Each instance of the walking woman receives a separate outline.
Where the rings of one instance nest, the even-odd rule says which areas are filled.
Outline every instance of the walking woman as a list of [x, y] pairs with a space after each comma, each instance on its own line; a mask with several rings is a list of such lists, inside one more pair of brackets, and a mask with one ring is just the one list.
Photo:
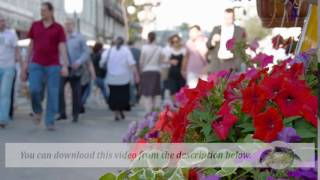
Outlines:
[[141, 95], [144, 100], [144, 104], [146, 113], [150, 113], [153, 110], [160, 108], [161, 100], [160, 75], [161, 63], [163, 62], [164, 56], [162, 52], [162, 48], [156, 44], [155, 39], [156, 41], [156, 33], [152, 32], [148, 34], [148, 43], [142, 47], [142, 51], [140, 59], [140, 71], [142, 72], [141, 79]]
[[168, 62], [170, 65], [167, 82], [166, 83], [167, 87], [170, 91], [171, 95], [173, 95], [177, 93], [184, 85], [185, 87], [186, 82], [182, 75], [181, 70], [182, 72], [182, 64], [184, 57], [186, 53], [186, 49], [183, 46], [180, 36], [176, 34], [176, 35], [171, 36], [169, 40], [170, 42], [171, 50], [171, 54]]
[[124, 45], [124, 40], [121, 36], [116, 39], [116, 45], [110, 48], [107, 55], [105, 60], [105, 64], [107, 71], [107, 81], [110, 91], [109, 101], [108, 101], [110, 109], [114, 112], [116, 122], [121, 119], [125, 119], [124, 111], [128, 111], [131, 109], [130, 104], [130, 81], [133, 75], [135, 82], [138, 83], [140, 82], [139, 75], [137, 69], [135, 65], [136, 63], [130, 50], [127, 46]]

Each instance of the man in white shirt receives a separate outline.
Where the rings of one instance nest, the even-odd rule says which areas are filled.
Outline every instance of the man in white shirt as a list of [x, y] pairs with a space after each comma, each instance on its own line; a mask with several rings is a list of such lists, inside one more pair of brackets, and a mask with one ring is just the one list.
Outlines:
[[6, 28], [6, 22], [4, 17], [0, 14], [0, 129], [5, 127], [8, 123], [10, 118], [9, 117], [9, 113], [11, 102], [11, 95], [13, 86], [13, 82], [15, 77], [15, 68], [16, 60], [21, 62], [21, 58], [19, 50], [17, 44], [18, 39], [16, 34], [14, 30], [10, 30]]
[[246, 33], [244, 29], [234, 24], [234, 9], [226, 9], [224, 13], [224, 22], [222, 25], [214, 27], [214, 28], [207, 43], [207, 46], [209, 50], [208, 54], [208, 58], [210, 62], [208, 68], [209, 73], [224, 70], [240, 71], [241, 60], [237, 57], [234, 57], [233, 53], [227, 49], [226, 45], [227, 41], [233, 38], [237, 40], [245, 40], [246, 36]]

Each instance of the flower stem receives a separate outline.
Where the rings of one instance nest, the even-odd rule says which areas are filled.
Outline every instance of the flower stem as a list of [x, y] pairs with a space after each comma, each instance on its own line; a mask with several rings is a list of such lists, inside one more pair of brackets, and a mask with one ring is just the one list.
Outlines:
[[238, 179], [243, 176], [249, 172], [251, 171], [246, 171], [242, 173], [241, 174], [234, 178], [234, 180]]

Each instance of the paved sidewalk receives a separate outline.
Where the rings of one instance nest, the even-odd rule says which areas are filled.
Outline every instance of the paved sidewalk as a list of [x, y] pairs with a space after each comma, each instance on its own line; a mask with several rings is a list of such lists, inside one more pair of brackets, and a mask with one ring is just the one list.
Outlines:
[[141, 108], [135, 106], [132, 111], [127, 113], [126, 120], [117, 122], [115, 122], [112, 114], [105, 105], [99, 105], [91, 101], [86, 114], [81, 116], [78, 123], [73, 123], [69, 120], [56, 123], [57, 130], [53, 132], [46, 131], [44, 128], [38, 128], [33, 125], [31, 118], [28, 114], [31, 112], [28, 104], [24, 102], [19, 105], [15, 115], [15, 118], [5, 130], [0, 129], [0, 179], [3, 180], [82, 180], [97, 180], [100, 176], [109, 171], [118, 171], [115, 169], [91, 168], [5, 168], [5, 143], [9, 142], [22, 143], [28, 142], [32, 143], [36, 142], [51, 143], [97, 143], [120, 142], [122, 141], [123, 134], [127, 131], [128, 124], [132, 121], [136, 121], [141, 119]]

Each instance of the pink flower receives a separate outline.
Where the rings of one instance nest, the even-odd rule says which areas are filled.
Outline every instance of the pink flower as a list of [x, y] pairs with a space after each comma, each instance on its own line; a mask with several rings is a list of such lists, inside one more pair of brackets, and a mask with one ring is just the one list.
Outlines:
[[221, 70], [223, 71], [215, 72], [209, 75], [208, 80], [209, 82], [213, 82], [216, 83], [216, 82], [219, 78], [223, 78], [227, 77], [230, 73], [230, 71], [226, 70]]
[[263, 68], [267, 66], [268, 64], [273, 63], [273, 59], [274, 57], [273, 55], [269, 55], [262, 53], [260, 53], [256, 55], [252, 60], [252, 61], [257, 63], [260, 64], [261, 67]]
[[249, 47], [252, 51], [256, 51], [256, 50], [259, 46], [258, 40], [256, 39], [254, 39], [249, 46]]
[[235, 39], [233, 38], [231, 39], [230, 39], [227, 41], [226, 46], [227, 50], [231, 51], [234, 50], [235, 43]]
[[245, 72], [245, 79], [251, 79], [255, 77], [258, 73], [257, 69], [253, 68], [248, 70]]
[[175, 98], [177, 105], [182, 106], [184, 106], [187, 102], [188, 100], [186, 94], [186, 90], [189, 89], [185, 86], [186, 87], [181, 88], [179, 92], [177, 94], [176, 92]]

